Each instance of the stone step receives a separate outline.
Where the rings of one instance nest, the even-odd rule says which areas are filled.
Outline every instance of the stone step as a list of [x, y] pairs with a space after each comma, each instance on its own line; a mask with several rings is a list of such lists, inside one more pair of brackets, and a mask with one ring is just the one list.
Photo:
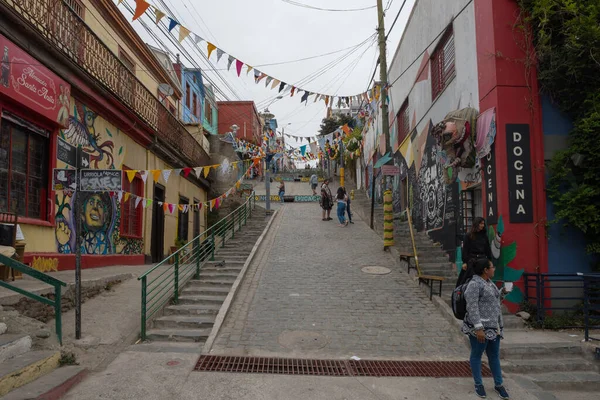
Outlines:
[[225, 272], [200, 271], [200, 279], [206, 278], [211, 279], [215, 279], [229, 282], [233, 283], [237, 278], [238, 274], [237, 272], [233, 273]]
[[555, 342], [556, 343], [551, 342], [549, 343], [505, 343], [501, 346], [501, 358], [513, 360], [522, 359], [528, 360], [535, 359], [551, 358], [556, 359], [572, 358], [575, 356], [581, 355], [582, 350], [579, 344], [575, 343]]
[[525, 328], [526, 325], [522, 318], [516, 317], [518, 316], [511, 314], [507, 314], [509, 315], [503, 315], [504, 328], [507, 329], [521, 329]]
[[239, 266], [230, 266], [232, 265], [220, 267], [215, 266], [211, 267], [206, 267], [201, 268], [201, 271], [210, 272], [224, 272], [239, 273], [242, 269], [243, 267], [244, 266], [240, 264]]
[[213, 327], [216, 316], [212, 315], [192, 316], [173, 315], [169, 316], [158, 317], [154, 322], [154, 327], [158, 329], [178, 329], [182, 328], [203, 329], [213, 328]]
[[182, 304], [222, 304], [225, 300], [227, 296], [219, 295], [179, 295], [179, 303]]
[[207, 264], [218, 264], [219, 262], [224, 260], [227, 265], [228, 261], [230, 263], [239, 263], [244, 264], [248, 256], [247, 255], [239, 254], [239, 251], [238, 254], [233, 254], [223, 255], [219, 253], [215, 253], [215, 261], [207, 261]]
[[152, 329], [147, 332], [147, 339], [151, 341], [162, 341], [185, 342], [205, 342], [209, 335], [210, 335], [211, 329]]
[[132, 351], [154, 353], [183, 353], [200, 354], [202, 350], [202, 343], [192, 342], [146, 342], [130, 346], [127, 350]]
[[220, 295], [225, 296], [230, 292], [230, 287], [219, 287], [203, 285], [196, 285], [192, 286], [187, 286], [182, 290], [181, 295], [189, 295], [193, 296], [202, 295]]
[[180, 304], [176, 305], [172, 305], [165, 307], [164, 312], [165, 315], [217, 315], [222, 305], [223, 304]]
[[0, 397], [17, 388], [21, 387], [52, 371], [58, 367], [60, 356], [60, 352], [52, 351], [30, 351], [5, 361], [0, 364]]
[[83, 367], [77, 366], [64, 366], [53, 371], [39, 378], [34, 381], [15, 390], [2, 397], [3, 400], [41, 399], [48, 400], [61, 398], [74, 386], [83, 380], [87, 374], [87, 370]]
[[25, 334], [2, 334], [0, 337], [0, 364], [9, 359], [18, 356], [27, 352], [31, 349], [32, 344], [32, 340], [30, 336]]
[[526, 360], [507, 360], [503, 361], [502, 366], [503, 371], [510, 373], [528, 374], [533, 373], [542, 373], [562, 371], [593, 371], [596, 366], [582, 358], [564, 358], [559, 360], [542, 358], [544, 359]]
[[203, 278], [198, 280], [193, 279], [188, 282], [187, 287], [194, 287], [198, 286], [205, 287], [212, 287], [222, 289], [227, 289], [228, 292], [231, 287], [234, 281], [221, 280], [215, 279]]
[[[592, 372], [576, 371], [571, 372], [565, 371], [555, 372], [528, 375], [528, 378], [543, 389], [553, 391], [567, 391], [596, 393], [600, 392], [600, 374]], [[596, 398], [591, 393], [589, 399]]]

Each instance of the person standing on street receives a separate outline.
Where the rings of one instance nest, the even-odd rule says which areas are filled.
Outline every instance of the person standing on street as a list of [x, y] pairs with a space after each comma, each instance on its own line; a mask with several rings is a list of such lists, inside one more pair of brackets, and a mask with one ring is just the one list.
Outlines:
[[485, 220], [481, 217], [475, 217], [470, 232], [465, 235], [462, 250], [462, 255], [463, 265], [456, 284], [457, 287], [467, 282], [473, 275], [473, 266], [477, 260], [482, 259], [492, 260], [492, 257], [490, 244], [485, 225]]
[[348, 217], [348, 221], [350, 224], [354, 224], [354, 222], [352, 220], [352, 215], [350, 207], [351, 201], [350, 197], [347, 192], [345, 188], [346, 187], [342, 187], [346, 196], [347, 201], [346, 204], [346, 210]]
[[341, 226], [347, 226], [348, 222], [345, 218], [346, 206], [348, 198], [343, 187], [339, 187], [337, 191], [336, 199], [337, 205], [337, 215]]
[[316, 190], [318, 183], [318, 178], [316, 174], [314, 174], [310, 177], [310, 181], [309, 181], [313, 194], [313, 196], [317, 194], [316, 191]]
[[501, 301], [504, 295], [510, 291], [512, 284], [508, 284], [500, 291], [492, 280], [495, 272], [495, 267], [489, 259], [478, 259], [473, 266], [473, 277], [466, 289], [464, 295], [466, 302], [466, 314], [463, 321], [462, 332], [468, 336], [471, 346], [470, 364], [474, 381], [476, 394], [483, 399], [487, 396], [483, 385], [482, 370], [482, 356], [485, 351], [488, 358], [488, 363], [494, 379], [494, 388], [501, 399], [509, 399], [509, 395], [504, 387], [500, 362], [500, 341], [503, 337], [503, 322], [501, 306]]
[[281, 180], [279, 187], [279, 192], [280, 202], [283, 203], [284, 203], [285, 188], [285, 184], [283, 180]]
[[323, 216], [322, 221], [329, 221], [333, 219], [330, 216], [331, 210], [333, 206], [333, 197], [330, 190], [328, 186], [329, 182], [329, 177], [323, 181], [324, 182], [321, 187], [321, 195], [320, 204], [323, 210], [322, 215]]

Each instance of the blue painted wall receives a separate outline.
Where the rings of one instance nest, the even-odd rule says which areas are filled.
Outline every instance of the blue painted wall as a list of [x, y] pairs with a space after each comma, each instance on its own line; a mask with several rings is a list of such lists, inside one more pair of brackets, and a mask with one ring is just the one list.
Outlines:
[[[217, 104], [212, 87], [208, 86], [205, 89], [205, 96], [203, 96], [202, 101], [203, 129], [207, 132], [212, 135], [218, 135], [218, 109]], [[211, 105], [212, 117], [210, 124], [205, 114], [206, 106], [206, 102], [210, 102]]]
[[[182, 77], [183, 107], [182, 122], [186, 124], [198, 124], [202, 121], [203, 107], [203, 101], [205, 93], [201, 72], [199, 70], [183, 68], [182, 73]], [[198, 111], [190, 110], [193, 106], [193, 95], [196, 94]], [[189, 100], [190, 107], [187, 106], [188, 103], [186, 87], [188, 83], [190, 87]]]
[[[562, 273], [591, 272], [592, 257], [587, 254], [585, 250], [586, 243], [583, 235], [579, 230], [569, 227], [565, 228], [560, 222], [555, 224], [550, 225], [548, 232], [549, 236], [548, 245], [548, 253], [549, 273]], [[542, 96], [542, 110], [544, 137], [545, 145], [552, 141], [562, 142], [572, 128], [572, 123], [568, 117], [560, 112], [558, 108], [551, 103], [550, 99], [546, 96]], [[550, 221], [555, 218], [555, 213], [553, 204], [551, 200], [547, 197], [547, 219]]]

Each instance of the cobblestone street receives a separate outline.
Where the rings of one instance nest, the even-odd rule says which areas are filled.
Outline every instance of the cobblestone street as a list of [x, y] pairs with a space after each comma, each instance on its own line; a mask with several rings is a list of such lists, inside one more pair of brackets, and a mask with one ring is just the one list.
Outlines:
[[[357, 215], [353, 226], [340, 227], [336, 219], [328, 222], [321, 221], [321, 210], [318, 203], [293, 203], [282, 206], [257, 256], [251, 265], [211, 350], [212, 354], [245, 354], [258, 355], [281, 354], [288, 356], [345, 358], [355, 355], [361, 358], [426, 359], [465, 359], [468, 350], [455, 337], [449, 324], [403, 269], [398, 268], [390, 254], [382, 252], [382, 242]], [[390, 267], [391, 273], [384, 275], [367, 274], [361, 269], [368, 266]]]

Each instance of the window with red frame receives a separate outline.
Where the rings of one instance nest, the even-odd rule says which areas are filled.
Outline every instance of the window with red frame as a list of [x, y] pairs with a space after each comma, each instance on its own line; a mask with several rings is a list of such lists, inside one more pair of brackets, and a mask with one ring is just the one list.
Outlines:
[[[137, 208], [135, 207], [136, 201], [136, 196], [143, 197], [144, 195], [143, 191], [144, 187], [143, 181], [138, 173], [135, 176], [131, 183], [124, 172], [123, 181], [123, 190], [131, 194], [126, 202], [123, 197], [122, 205], [120, 231], [122, 236], [137, 237], [142, 237], [142, 224], [143, 208], [140, 202]], [[127, 167], [123, 167], [123, 169], [128, 169]]]
[[432, 92], [432, 99], [436, 99], [448, 85], [455, 75], [455, 58], [454, 37], [452, 28], [450, 27], [440, 41], [436, 49], [433, 53], [431, 58]]
[[2, 117], [0, 121], [0, 211], [15, 213], [20, 216], [34, 219], [47, 220], [48, 187], [48, 171], [50, 167], [47, 149], [50, 147], [50, 133], [6, 111], [2, 111]]
[[399, 145], [406, 138], [409, 133], [410, 129], [410, 119], [408, 109], [408, 100], [406, 100], [400, 109], [396, 117], [397, 121], [398, 141]]

